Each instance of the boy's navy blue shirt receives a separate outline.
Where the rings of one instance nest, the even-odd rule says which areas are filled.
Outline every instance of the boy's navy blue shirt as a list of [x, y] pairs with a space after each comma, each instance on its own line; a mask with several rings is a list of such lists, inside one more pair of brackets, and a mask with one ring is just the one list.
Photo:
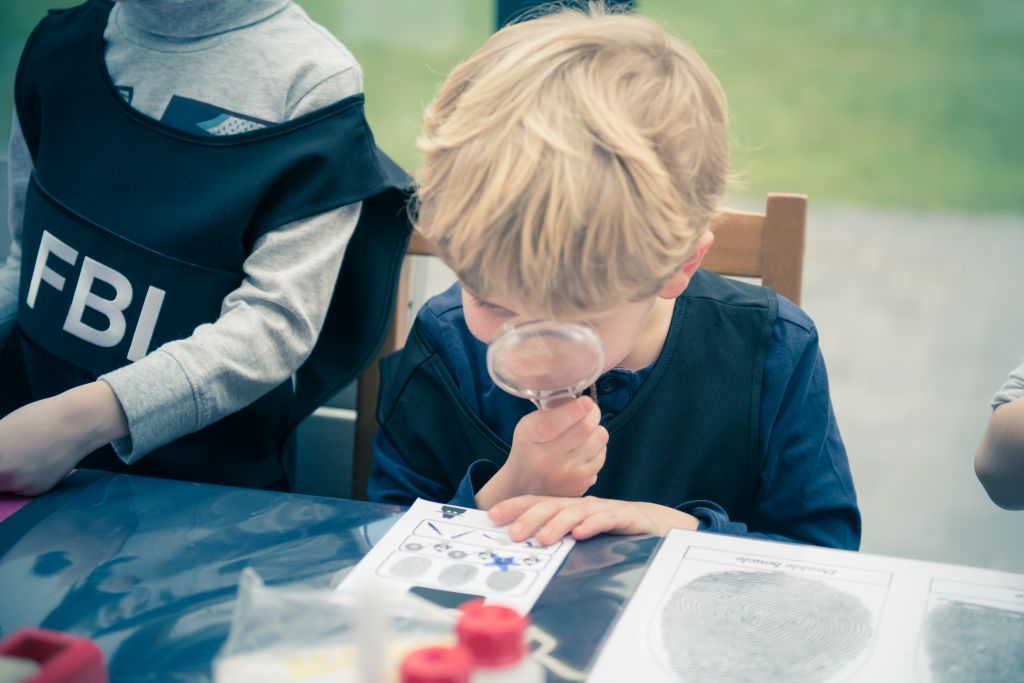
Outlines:
[[[698, 518], [702, 530], [856, 550], [860, 543], [861, 521], [846, 453], [830, 402], [827, 376], [814, 324], [804, 312], [781, 295], [765, 360], [759, 425], [760, 479], [749, 525], [730, 520], [724, 509], [713, 501], [696, 500], [680, 501], [675, 507]], [[433, 342], [469, 406], [500, 439], [510, 444], [517, 421], [534, 409], [533, 403], [506, 393], [493, 383], [486, 371], [486, 345], [472, 337], [464, 321], [460, 286], [456, 285], [427, 302], [418, 315], [418, 323]], [[496, 465], [488, 460], [473, 461], [453, 498], [439, 483], [421, 475], [406, 463], [382, 431], [374, 440], [375, 464], [367, 487], [370, 500], [408, 505], [415, 497], [447, 501], [465, 507], [475, 507], [475, 494], [496, 471]], [[635, 372], [616, 367], [600, 377], [595, 386], [603, 424], [623, 409], [652, 371], [654, 365]]]

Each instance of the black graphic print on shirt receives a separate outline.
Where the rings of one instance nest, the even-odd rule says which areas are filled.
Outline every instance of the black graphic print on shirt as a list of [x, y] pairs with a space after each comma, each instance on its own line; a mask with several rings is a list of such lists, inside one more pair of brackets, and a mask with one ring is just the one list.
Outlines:
[[193, 133], [219, 136], [234, 135], [265, 128], [273, 123], [227, 110], [214, 105], [175, 95], [170, 101], [160, 121], [177, 129]]

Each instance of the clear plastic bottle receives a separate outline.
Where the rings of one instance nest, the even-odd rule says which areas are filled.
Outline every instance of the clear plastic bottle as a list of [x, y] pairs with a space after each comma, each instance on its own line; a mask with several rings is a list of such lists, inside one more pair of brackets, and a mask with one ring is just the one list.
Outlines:
[[400, 683], [471, 683], [471, 671], [474, 663], [471, 655], [463, 647], [426, 647], [411, 652], [403, 659], [400, 670]]
[[545, 679], [544, 669], [527, 655], [524, 635], [529, 619], [510, 608], [496, 605], [485, 605], [481, 599], [464, 604], [461, 608], [462, 614], [457, 625], [458, 642], [471, 654], [473, 661], [472, 683], [542, 683]]

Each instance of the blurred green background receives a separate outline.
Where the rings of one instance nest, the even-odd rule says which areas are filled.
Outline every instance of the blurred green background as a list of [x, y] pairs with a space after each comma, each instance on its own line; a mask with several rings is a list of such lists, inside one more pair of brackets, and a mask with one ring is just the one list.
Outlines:
[[[773, 190], [807, 192], [814, 198], [878, 206], [1024, 213], [1024, 1], [1014, 0], [862, 0], [858, 3], [814, 0], [725, 0], [713, 3], [678, 0], [639, 0], [639, 9], [697, 48], [719, 76], [730, 99], [735, 170], [741, 179], [740, 194], [757, 195]], [[310, 13], [346, 43], [364, 66], [370, 121], [383, 147], [410, 168], [417, 162], [414, 141], [422, 110], [446, 72], [485, 40], [494, 23], [494, 3], [484, 0], [298, 0]], [[8, 135], [13, 77], [21, 45], [47, 4], [25, 0], [5, 0], [0, 6], [0, 135]]]

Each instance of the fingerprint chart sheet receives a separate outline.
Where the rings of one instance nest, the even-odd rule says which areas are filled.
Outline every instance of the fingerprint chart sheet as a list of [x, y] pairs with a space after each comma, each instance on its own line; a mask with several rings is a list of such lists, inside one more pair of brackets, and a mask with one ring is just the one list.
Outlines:
[[924, 683], [970, 680], [1015, 681], [1024, 676], [1024, 575], [720, 535], [674, 530], [661, 544], [636, 592], [601, 650], [588, 681], [602, 683], [625, 680], [718, 682], [775, 681], [920, 681]]
[[339, 586], [338, 590], [358, 590], [369, 585], [384, 590], [410, 590], [445, 604], [457, 604], [465, 599], [483, 596], [489, 603], [507, 605], [525, 613], [530, 610], [573, 546], [573, 539], [568, 537], [550, 546], [542, 546], [532, 538], [522, 542], [512, 541], [502, 527], [495, 526], [483, 511], [429, 502], [419, 498], [411, 507], [372, 548]]

